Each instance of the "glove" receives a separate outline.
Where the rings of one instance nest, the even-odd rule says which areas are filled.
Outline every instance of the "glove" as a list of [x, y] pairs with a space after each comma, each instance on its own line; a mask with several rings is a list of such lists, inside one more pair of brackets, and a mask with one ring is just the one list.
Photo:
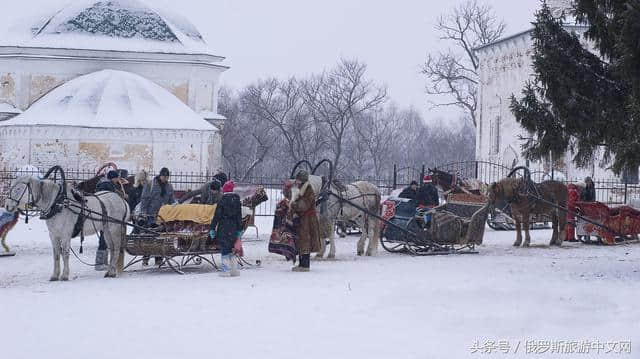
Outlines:
[[216, 231], [212, 229], [209, 232], [209, 236], [211, 239], [215, 239], [216, 237]]

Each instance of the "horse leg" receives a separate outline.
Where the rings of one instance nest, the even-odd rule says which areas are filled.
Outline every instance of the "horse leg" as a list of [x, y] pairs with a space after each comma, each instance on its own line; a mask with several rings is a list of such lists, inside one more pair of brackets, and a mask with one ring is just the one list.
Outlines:
[[334, 237], [332, 233], [329, 238], [330, 244], [330, 248], [329, 252], [327, 256], [327, 259], [335, 259], [336, 253], [336, 245]]
[[321, 232], [320, 241], [320, 249], [316, 255], [315, 258], [318, 259], [323, 259], [324, 255], [326, 251], [326, 239], [322, 235], [322, 231], [319, 232]]
[[7, 253], [11, 250], [10, 249], [6, 243], [6, 237], [8, 233], [8, 231], [4, 233], [3, 232], [1, 240], [2, 247], [3, 247], [5, 252]]
[[562, 246], [563, 242], [566, 238], [567, 234], [566, 232], [567, 228], [567, 218], [565, 213], [560, 213], [559, 216], [558, 222], [558, 226], [559, 236], [557, 240], [557, 244], [558, 246]]
[[525, 213], [522, 217], [522, 225], [525, 235], [525, 240], [523, 246], [524, 247], [529, 247], [530, 245], [531, 238], [530, 237], [530, 217], [529, 213]]
[[556, 245], [558, 240], [558, 218], [557, 211], [555, 210], [551, 212], [552, 222], [552, 237], [550, 243], [551, 246]]
[[379, 229], [378, 221], [370, 218], [368, 222], [368, 230], [369, 242], [368, 249], [366, 255], [369, 256], [377, 256], [379, 237], [379, 233], [378, 227]]
[[364, 255], [365, 250], [364, 250], [366, 239], [366, 232], [367, 232], [365, 227], [361, 227], [362, 231], [360, 238], [357, 243], [357, 255], [360, 256]]
[[521, 223], [520, 219], [518, 215], [514, 215], [513, 217], [515, 221], [516, 240], [514, 244], [512, 244], [516, 247], [519, 247], [522, 243], [521, 227]]
[[50, 277], [50, 281], [58, 281], [60, 276], [60, 242], [58, 238], [53, 236], [54, 235], [50, 233], [50, 238], [52, 245], [53, 257], [54, 263], [52, 276]]
[[117, 278], [117, 263], [119, 259], [120, 247], [120, 241], [117, 239], [113, 229], [108, 226], [104, 231], [105, 236], [108, 244], [110, 257], [109, 260], [109, 268], [106, 274], [105, 273], [105, 278]]
[[61, 245], [61, 249], [63, 261], [64, 266], [61, 278], [59, 278], [63, 281], [68, 281], [70, 272], [69, 265], [70, 246], [71, 238], [64, 238], [66, 239], [60, 241]]

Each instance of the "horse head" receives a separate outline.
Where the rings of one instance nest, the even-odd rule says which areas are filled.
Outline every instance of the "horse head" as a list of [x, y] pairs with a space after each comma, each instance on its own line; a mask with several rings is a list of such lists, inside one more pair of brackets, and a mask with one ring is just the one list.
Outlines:
[[48, 180], [42, 180], [29, 176], [21, 176], [12, 181], [11, 187], [9, 191], [9, 196], [6, 201], [5, 205], [5, 209], [10, 212], [18, 210], [23, 210], [36, 209], [41, 210], [49, 208], [60, 190], [60, 188], [55, 182]]

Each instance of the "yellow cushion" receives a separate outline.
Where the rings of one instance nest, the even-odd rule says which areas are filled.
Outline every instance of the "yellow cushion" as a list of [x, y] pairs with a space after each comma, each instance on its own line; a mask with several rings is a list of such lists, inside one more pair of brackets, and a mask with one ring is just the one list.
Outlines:
[[211, 221], [215, 213], [216, 205], [186, 204], [179, 205], [166, 205], [161, 207], [158, 214], [157, 222], [160, 223], [178, 221], [189, 221], [201, 224], [210, 224]]

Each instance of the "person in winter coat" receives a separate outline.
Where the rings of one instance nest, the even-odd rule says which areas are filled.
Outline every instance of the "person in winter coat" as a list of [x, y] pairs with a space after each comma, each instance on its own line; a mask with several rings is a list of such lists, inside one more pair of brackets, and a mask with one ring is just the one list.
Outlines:
[[190, 199], [199, 195], [200, 195], [200, 204], [209, 205], [217, 204], [222, 197], [221, 186], [221, 182], [216, 179], [206, 183], [198, 190], [192, 191], [184, 196], [180, 199], [180, 203], [185, 203]]
[[128, 201], [132, 214], [136, 207], [140, 202], [142, 198], [142, 195], [144, 188], [148, 183], [148, 175], [145, 170], [141, 170], [137, 175], [136, 173], [133, 189], [130, 191]]
[[117, 186], [119, 186], [119, 175], [117, 171], [112, 170], [107, 173], [106, 177], [101, 178], [96, 187], [96, 192], [104, 191], [115, 192], [117, 193]]
[[296, 174], [295, 181], [296, 186], [300, 188], [299, 196], [291, 202], [289, 214], [299, 219], [297, 231], [298, 238], [296, 244], [299, 255], [299, 266], [293, 268], [292, 270], [296, 272], [308, 272], [310, 269], [310, 254], [317, 252], [321, 249], [320, 234], [320, 228], [318, 218], [316, 214], [316, 196], [309, 180], [309, 173], [303, 170]]
[[228, 176], [221, 170], [219, 170], [217, 174], [213, 176], [213, 179], [218, 181], [221, 185], [221, 186], [225, 184], [229, 181]]
[[[96, 254], [94, 270], [98, 271], [106, 271], [108, 268], [108, 247], [106, 242], [102, 231], [100, 231], [99, 236], [99, 245]], [[96, 186], [96, 192], [101, 192], [106, 191], [111, 192], [118, 193], [117, 189], [119, 185], [119, 174], [116, 170], [112, 170], [107, 173], [106, 177], [104, 177], [100, 180]]]
[[585, 188], [582, 193], [581, 196], [581, 201], [586, 202], [594, 202], [596, 201], [596, 197], [595, 186], [593, 181], [590, 177], [586, 177], [585, 180]]
[[417, 198], [418, 190], [418, 184], [416, 181], [412, 181], [409, 187], [406, 188], [400, 193], [399, 198], [403, 198], [407, 199], [414, 200]]
[[148, 216], [147, 226], [154, 226], [157, 214], [162, 206], [176, 203], [172, 186], [169, 182], [170, 173], [167, 168], [162, 168], [158, 176], [145, 186], [142, 193], [141, 209], [141, 213]]
[[434, 207], [439, 205], [439, 197], [438, 192], [436, 188], [432, 183], [431, 176], [427, 175], [423, 179], [423, 185], [419, 190], [416, 198], [420, 206], [425, 207]]
[[222, 268], [221, 276], [239, 276], [239, 272], [237, 268], [237, 261], [234, 257], [233, 250], [236, 241], [241, 237], [243, 228], [240, 195], [233, 193], [234, 187], [234, 183], [231, 180], [222, 187], [223, 193], [222, 197], [216, 208], [214, 216], [211, 222], [209, 235], [211, 239], [218, 241], [221, 249], [221, 256]]

